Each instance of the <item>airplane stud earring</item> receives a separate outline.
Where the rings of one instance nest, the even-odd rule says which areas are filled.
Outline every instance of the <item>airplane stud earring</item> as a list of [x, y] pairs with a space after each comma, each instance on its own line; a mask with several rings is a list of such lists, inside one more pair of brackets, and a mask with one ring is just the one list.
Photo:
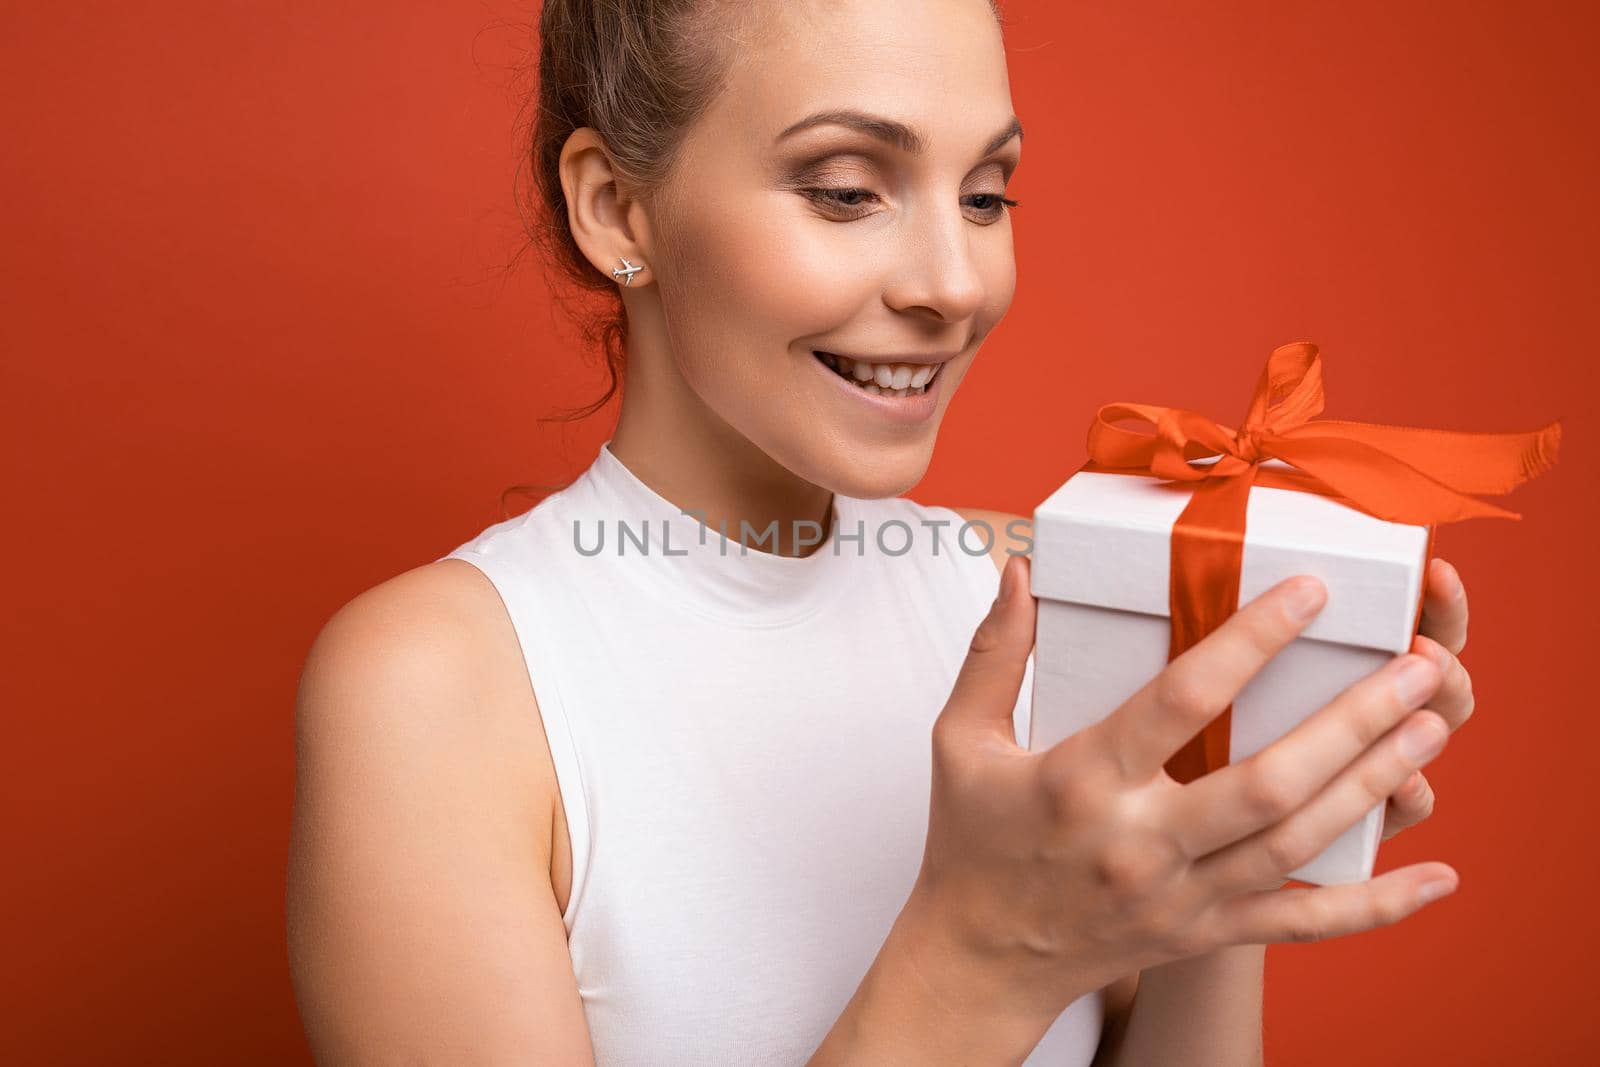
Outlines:
[[611, 273], [614, 278], [622, 277], [624, 286], [630, 286], [633, 275], [644, 267], [632, 265], [626, 257], [621, 257], [622, 268], [613, 269]]

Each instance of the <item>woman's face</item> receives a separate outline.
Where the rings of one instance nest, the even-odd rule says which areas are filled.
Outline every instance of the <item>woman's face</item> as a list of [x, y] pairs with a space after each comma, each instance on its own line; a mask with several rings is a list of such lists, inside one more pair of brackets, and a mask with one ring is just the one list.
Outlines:
[[[658, 245], [652, 250], [665, 327], [680, 375], [709, 408], [778, 463], [812, 483], [857, 497], [896, 495], [918, 482], [928, 466], [941, 418], [986, 336], [1008, 309], [1016, 285], [1010, 210], [1001, 200], [1020, 153], [1000, 30], [985, 0], [837, 0], [806, 2], [764, 4], [761, 33], [737, 53], [728, 86], [687, 138], [679, 168], [652, 208]], [[820, 112], [854, 113], [877, 124], [857, 129], [846, 119], [795, 128]], [[889, 391], [933, 374], [930, 382], [904, 397]]]

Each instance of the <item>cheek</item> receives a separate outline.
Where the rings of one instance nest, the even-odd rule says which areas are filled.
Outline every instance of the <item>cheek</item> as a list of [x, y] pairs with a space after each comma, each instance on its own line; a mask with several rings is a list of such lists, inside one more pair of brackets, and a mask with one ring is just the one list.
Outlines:
[[679, 232], [684, 238], [674, 246], [673, 292], [662, 294], [672, 318], [714, 335], [760, 343], [762, 355], [777, 359], [794, 339], [831, 331], [850, 319], [873, 288], [874, 273], [839, 235], [829, 235], [830, 223], [801, 213], [777, 194], [744, 211], [686, 217]]
[[734, 422], [744, 421], [722, 408], [729, 404], [747, 405], [758, 399], [775, 400], [787, 394], [792, 375], [811, 372], [799, 363], [798, 339], [835, 334], [854, 319], [876, 290], [876, 272], [837, 235], [829, 236], [830, 224], [784, 202], [793, 193], [760, 198], [749, 208], [734, 212], [692, 209], [677, 214], [671, 245], [672, 262], [660, 278], [670, 340], [682, 374], [700, 394]]
[[983, 276], [985, 292], [984, 309], [979, 315], [980, 336], [985, 335], [1007, 312], [1015, 295], [1017, 276], [1013, 242], [1008, 237], [985, 243], [985, 251], [978, 268]]

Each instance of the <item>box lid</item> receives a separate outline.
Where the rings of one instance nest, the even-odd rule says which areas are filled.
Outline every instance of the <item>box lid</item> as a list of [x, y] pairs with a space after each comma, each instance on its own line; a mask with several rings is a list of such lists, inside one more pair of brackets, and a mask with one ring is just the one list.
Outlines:
[[[1379, 519], [1318, 494], [1254, 485], [1249, 495], [1239, 601], [1245, 603], [1280, 581], [1298, 574], [1313, 574], [1325, 583], [1329, 595], [1323, 610], [1302, 633], [1302, 637], [1404, 653], [1415, 634], [1429, 528]], [[1170, 543], [1172, 526], [1190, 498], [1190, 487], [1146, 476], [1079, 471], [1034, 510], [1031, 591], [1038, 597], [1161, 616], [1169, 615]], [[1268, 460], [1263, 466], [1288, 467], [1280, 461]]]

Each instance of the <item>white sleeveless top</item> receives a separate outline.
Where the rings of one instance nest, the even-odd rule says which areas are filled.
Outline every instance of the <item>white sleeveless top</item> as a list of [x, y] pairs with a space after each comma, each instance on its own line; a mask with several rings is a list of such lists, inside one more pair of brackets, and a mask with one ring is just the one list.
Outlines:
[[[998, 571], [973, 528], [958, 548], [959, 514], [902, 498], [860, 499], [834, 494], [834, 529], [808, 557], [774, 555], [732, 529], [727, 539], [654, 492], [614, 457], [607, 444], [576, 482], [446, 554], [477, 566], [496, 586], [518, 635], [548, 738], [572, 844], [572, 892], [563, 916], [574, 970], [599, 1066], [804, 1064], [850, 1000], [913, 886], [925, 841], [931, 776], [930, 731], [964, 659], [972, 634], [998, 591]], [[1090, 1064], [1100, 1037], [1103, 995], [1097, 990], [1068, 1006], [1026, 1063], [1062, 1067]], [[1013, 716], [1024, 740], [1032, 690], [1030, 661]]]

